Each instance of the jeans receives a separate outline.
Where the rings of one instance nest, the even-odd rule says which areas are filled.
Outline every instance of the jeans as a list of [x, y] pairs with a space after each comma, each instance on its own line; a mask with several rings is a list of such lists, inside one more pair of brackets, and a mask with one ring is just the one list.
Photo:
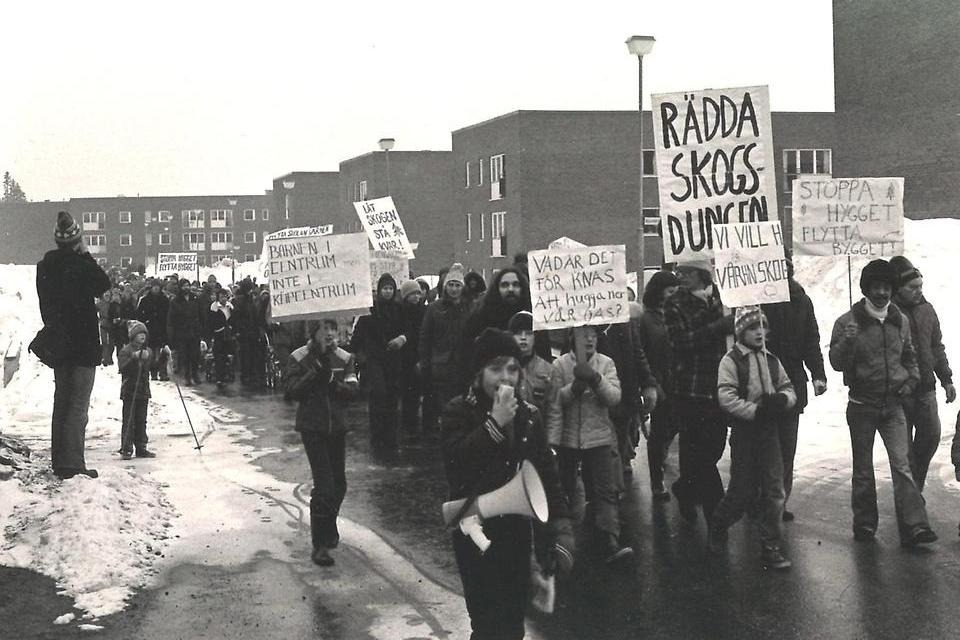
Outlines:
[[725, 495], [713, 514], [713, 527], [725, 529], [740, 520], [746, 507], [755, 502], [759, 490], [760, 517], [758, 522], [761, 540], [765, 548], [779, 547], [782, 536], [782, 515], [784, 504], [783, 471], [779, 434], [776, 425], [771, 423], [765, 424], [744, 423], [734, 426], [730, 440], [731, 452], [730, 481]]
[[86, 470], [84, 453], [85, 441], [85, 431], [88, 420], [88, 413], [90, 398], [95, 379], [96, 368], [68, 365], [54, 368], [55, 388], [51, 430], [51, 450], [52, 466], [54, 470]]
[[334, 546], [339, 539], [336, 520], [347, 489], [345, 474], [345, 433], [340, 433], [327, 435], [311, 431], [303, 431], [301, 437], [310, 465], [313, 482], [310, 501], [311, 529], [313, 547], [324, 546]]
[[647, 455], [651, 487], [657, 490], [663, 486], [664, 466], [670, 444], [676, 436], [678, 432], [670, 404], [665, 399], [658, 403], [650, 417], [651, 423], [649, 436], [647, 440]]
[[577, 492], [577, 465], [582, 462], [582, 473], [586, 492], [591, 503], [597, 529], [604, 532], [618, 537], [620, 532], [618, 506], [617, 475], [622, 475], [619, 456], [615, 455], [614, 446], [605, 445], [588, 449], [558, 448], [560, 482], [570, 503]]
[[148, 439], [146, 432], [146, 423], [149, 398], [140, 396], [135, 399], [131, 397], [122, 398], [122, 413], [121, 452], [132, 453], [135, 447], [138, 453], [146, 450]]
[[782, 417], [778, 420], [777, 429], [779, 433], [779, 444], [782, 460], [783, 475], [784, 507], [789, 499], [792, 490], [795, 456], [797, 447], [800, 413], [792, 411], [786, 416]]
[[907, 424], [909, 445], [908, 457], [912, 474], [919, 489], [923, 490], [930, 463], [939, 445], [941, 430], [936, 393], [936, 389], [917, 393], [908, 401], [904, 404], [904, 411]]
[[895, 510], [901, 540], [907, 540], [916, 529], [929, 527], [924, 500], [914, 480], [909, 466], [907, 429], [903, 410], [899, 403], [889, 404], [883, 407], [874, 407], [851, 402], [847, 406], [847, 419], [851, 436], [853, 459], [852, 496], [853, 524], [854, 530], [865, 529], [876, 531], [878, 524], [877, 498], [873, 459], [873, 449], [876, 432], [880, 434], [888, 455], [894, 489]]
[[677, 398], [674, 404], [674, 420], [679, 429], [680, 443], [679, 459], [680, 465], [680, 477], [673, 486], [679, 501], [701, 505], [705, 519], [710, 522], [715, 508], [723, 498], [724, 486], [717, 465], [723, 454], [726, 444], [727, 430], [726, 419], [715, 400], [688, 398]]

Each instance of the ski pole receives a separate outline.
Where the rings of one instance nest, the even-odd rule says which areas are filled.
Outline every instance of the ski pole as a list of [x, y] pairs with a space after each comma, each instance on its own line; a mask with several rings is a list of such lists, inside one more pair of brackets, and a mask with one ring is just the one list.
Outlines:
[[187, 408], [185, 402], [180, 386], [174, 374], [169, 377], [174, 381], [176, 387], [188, 421], [192, 433], [196, 443], [195, 450], [201, 451], [202, 447], [199, 441]]

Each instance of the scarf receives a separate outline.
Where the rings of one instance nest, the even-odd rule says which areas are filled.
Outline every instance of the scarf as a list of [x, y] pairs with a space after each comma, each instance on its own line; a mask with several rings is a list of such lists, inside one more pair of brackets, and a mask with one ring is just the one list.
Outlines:
[[868, 315], [882, 323], [884, 322], [888, 314], [890, 303], [888, 302], [882, 307], [875, 307], [869, 299], [865, 298], [865, 310]]

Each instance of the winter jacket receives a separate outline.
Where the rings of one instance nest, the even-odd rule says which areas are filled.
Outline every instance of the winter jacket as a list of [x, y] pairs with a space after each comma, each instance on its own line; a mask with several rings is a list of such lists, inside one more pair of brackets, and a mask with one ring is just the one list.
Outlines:
[[126, 343], [127, 339], [127, 329], [126, 324], [122, 315], [121, 303], [115, 300], [109, 303], [108, 308], [108, 319], [110, 338], [112, 343], [118, 345], [122, 345]]
[[820, 346], [820, 335], [812, 301], [801, 285], [791, 278], [789, 282], [790, 302], [763, 305], [763, 310], [767, 318], [770, 329], [766, 344], [768, 350], [777, 356], [793, 384], [797, 397], [796, 410], [801, 413], [808, 403], [807, 380], [807, 368], [813, 380], [826, 380], [823, 358]]
[[233, 319], [233, 308], [230, 302], [221, 305], [216, 301], [209, 305], [207, 325], [211, 337], [229, 340], [233, 337], [232, 321]]
[[[834, 369], [843, 373], [843, 382], [849, 389], [849, 397], [852, 402], [882, 407], [890, 400], [898, 400], [901, 389], [907, 394], [912, 393], [918, 385], [920, 378], [916, 355], [912, 342], [909, 323], [894, 303], [889, 304], [887, 317], [882, 324], [865, 310], [866, 301], [863, 299], [836, 320], [832, 334], [829, 355], [830, 362]], [[851, 340], [844, 336], [844, 326], [855, 321], [859, 327], [859, 334]]]
[[351, 352], [360, 354], [367, 360], [398, 367], [400, 363], [400, 350], [389, 350], [387, 346], [388, 342], [403, 334], [404, 328], [403, 315], [400, 305], [393, 301], [377, 300], [369, 315], [362, 316], [358, 318], [351, 342]]
[[621, 406], [625, 409], [638, 409], [640, 405], [640, 388], [657, 387], [657, 381], [652, 373], [634, 322], [607, 325], [598, 335], [597, 351], [613, 359], [621, 388]]
[[354, 394], [345, 380], [356, 381], [353, 356], [341, 348], [318, 355], [312, 348], [312, 342], [293, 351], [288, 360], [284, 373], [285, 397], [298, 401], [295, 428], [297, 432], [315, 432], [327, 435], [344, 433], [347, 429], [344, 417], [344, 403]]
[[[721, 409], [735, 420], [735, 424], [754, 422], [760, 397], [766, 393], [783, 393], [787, 398], [786, 409], [792, 408], [796, 403], [797, 397], [789, 377], [777, 357], [768, 351], [753, 350], [738, 342], [722, 359], [718, 371], [718, 401]], [[765, 390], [761, 381], [761, 358], [766, 358], [766, 363], [770, 376], [770, 388]]]
[[635, 324], [640, 343], [644, 351], [652, 374], [658, 382], [658, 393], [663, 392], [670, 387], [671, 351], [671, 346], [662, 308], [645, 307], [641, 317], [631, 321]]
[[940, 322], [934, 307], [922, 296], [920, 302], [912, 306], [900, 305], [900, 310], [910, 319], [911, 337], [917, 356], [920, 378], [920, 382], [917, 391], [922, 392], [935, 390], [937, 377], [944, 386], [952, 383], [952, 373], [943, 344]]
[[595, 353], [587, 362], [602, 377], [595, 390], [589, 387], [578, 397], [574, 395], [572, 388], [576, 358], [575, 354], [571, 352], [561, 356], [553, 364], [553, 376], [556, 392], [548, 408], [547, 425], [548, 440], [551, 445], [579, 449], [586, 449], [615, 444], [614, 426], [608, 411], [620, 402], [621, 390], [616, 368], [612, 359], [600, 353]]
[[722, 305], [715, 287], [706, 301], [682, 286], [676, 293], [665, 301], [664, 316], [672, 349], [672, 366], [668, 391], [675, 399], [686, 397], [715, 400], [717, 389], [717, 374], [720, 361], [726, 352], [726, 337], [732, 333], [732, 317], [724, 318]]
[[63, 355], [63, 364], [71, 366], [96, 367], [101, 361], [98, 315], [95, 300], [111, 287], [110, 279], [89, 254], [79, 254], [71, 248], [59, 248], [47, 252], [42, 260], [37, 264], [36, 283], [42, 319], [45, 325], [58, 327], [65, 335], [66, 351]]
[[148, 344], [152, 347], [160, 347], [167, 344], [167, 319], [169, 311], [170, 302], [165, 294], [159, 291], [156, 295], [149, 293], [141, 299], [138, 308], [138, 318], [146, 325], [149, 335]]
[[200, 341], [200, 314], [198, 302], [191, 294], [184, 295], [180, 294], [170, 302], [167, 321], [167, 337], [170, 345], [179, 345], [192, 341]]
[[414, 370], [419, 358], [419, 343], [422, 325], [427, 308], [420, 304], [415, 305], [404, 302], [401, 306], [403, 325], [403, 334], [407, 339], [401, 350], [402, 367], [405, 372]]
[[523, 365], [523, 375], [518, 390], [519, 397], [525, 401], [536, 406], [542, 416], [547, 415], [549, 405], [552, 400], [555, 390], [553, 382], [553, 366], [534, 353], [529, 360]]
[[462, 301], [456, 305], [447, 295], [428, 306], [423, 319], [418, 342], [419, 360], [421, 371], [428, 375], [445, 377], [459, 374], [459, 349], [465, 321], [469, 312], [466, 304]]
[[[149, 380], [150, 364], [149, 356], [145, 362], [138, 358], [139, 347], [134, 347], [133, 343], [128, 343], [118, 352], [118, 363], [121, 376], [121, 387], [120, 398], [125, 399], [142, 399], [151, 397]], [[144, 347], [145, 351], [150, 355], [150, 348]]]

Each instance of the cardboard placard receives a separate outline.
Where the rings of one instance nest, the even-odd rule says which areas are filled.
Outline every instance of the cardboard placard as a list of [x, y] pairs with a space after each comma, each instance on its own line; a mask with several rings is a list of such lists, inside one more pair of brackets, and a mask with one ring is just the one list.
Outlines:
[[835, 178], [817, 175], [801, 175], [794, 180], [792, 197], [793, 245], [795, 255], [828, 256], [853, 256], [886, 258], [904, 254], [903, 178]]
[[774, 166], [774, 152], [768, 90], [766, 86], [700, 90], [651, 96], [658, 182], [665, 263], [713, 258], [712, 229], [715, 225], [736, 222], [778, 220], [778, 213]]
[[197, 253], [193, 252], [186, 253], [159, 253], [156, 268], [156, 273], [157, 277], [164, 277], [175, 274], [186, 275], [192, 278], [197, 269]]
[[376, 290], [377, 282], [384, 273], [388, 273], [393, 276], [398, 289], [403, 282], [409, 279], [409, 261], [403, 254], [396, 252], [371, 250], [370, 253], [370, 277], [372, 290]]
[[732, 223], [713, 227], [713, 241], [715, 260], [715, 282], [720, 292], [722, 302], [729, 307], [736, 307], [790, 301], [787, 265], [784, 252], [783, 236], [780, 222], [762, 222]]
[[573, 247], [532, 251], [528, 253], [532, 309], [535, 330], [553, 329], [626, 322], [630, 319], [627, 295], [626, 252], [623, 244], [579, 248]]
[[375, 250], [398, 252], [411, 260], [415, 256], [392, 198], [387, 197], [353, 203], [359, 217]]

